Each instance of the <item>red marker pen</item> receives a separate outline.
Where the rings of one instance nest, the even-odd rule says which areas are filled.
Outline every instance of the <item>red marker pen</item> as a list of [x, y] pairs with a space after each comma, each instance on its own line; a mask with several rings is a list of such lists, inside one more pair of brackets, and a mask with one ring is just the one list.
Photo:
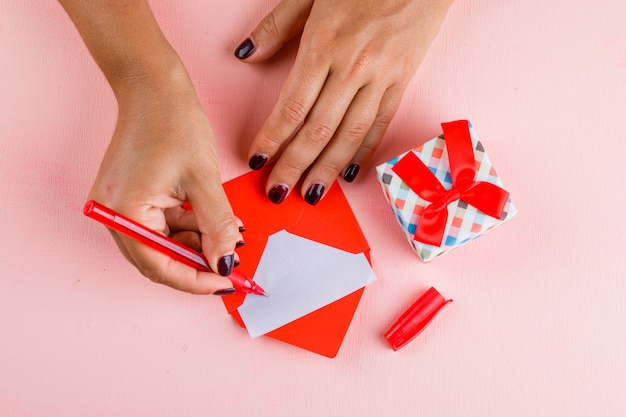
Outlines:
[[[103, 224], [108, 227], [147, 245], [179, 261], [200, 271], [213, 272], [203, 255], [171, 239], [148, 228], [106, 207], [95, 201], [91, 200], [85, 204], [83, 211], [85, 215]], [[234, 289], [246, 293], [269, 296], [266, 292], [251, 279], [238, 272], [234, 271], [227, 277], [232, 281]]]

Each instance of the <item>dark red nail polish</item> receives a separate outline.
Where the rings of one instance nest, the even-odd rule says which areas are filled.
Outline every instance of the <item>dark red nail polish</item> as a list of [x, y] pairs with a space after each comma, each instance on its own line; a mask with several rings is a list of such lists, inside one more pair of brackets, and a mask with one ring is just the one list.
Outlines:
[[214, 292], [213, 295], [220, 296], [230, 295], [235, 293], [237, 289], [233, 288], [227, 288], [229, 289], [225, 289]]
[[238, 267], [239, 266], [241, 262], [239, 260], [235, 260], [234, 263], [234, 267]]
[[236, 244], [236, 248], [239, 248], [245, 245], [245, 242], [243, 241], [238, 241]]
[[253, 43], [250, 38], [247, 38], [237, 47], [234, 53], [235, 56], [239, 59], [244, 59], [248, 57], [255, 51], [255, 47]]
[[234, 265], [234, 257], [233, 253], [228, 255], [222, 256], [218, 261], [218, 273], [223, 276], [227, 276], [230, 275], [233, 269]]
[[253, 170], [258, 170], [260, 169], [266, 164], [268, 160], [268, 156], [264, 154], [254, 154], [251, 158], [249, 162], [249, 167]]
[[246, 228], [244, 226], [240, 226], [242, 227], [239, 227], [239, 232], [242, 233], [246, 231]]
[[268, 197], [270, 201], [276, 204], [280, 203], [284, 200], [287, 195], [288, 191], [288, 187], [284, 184], [274, 184], [268, 193]]
[[349, 165], [345, 171], [343, 177], [345, 181], [352, 183], [360, 170], [360, 165], [355, 163], [354, 163], [350, 165]]
[[308, 203], [312, 205], [316, 205], [320, 200], [324, 192], [325, 188], [324, 184], [320, 183], [313, 183], [308, 189], [303, 199]]

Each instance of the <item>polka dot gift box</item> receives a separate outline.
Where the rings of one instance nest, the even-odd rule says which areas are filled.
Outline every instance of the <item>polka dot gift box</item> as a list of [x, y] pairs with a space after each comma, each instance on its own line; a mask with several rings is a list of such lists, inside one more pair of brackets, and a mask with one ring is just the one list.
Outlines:
[[470, 122], [466, 119], [442, 124], [443, 134], [423, 144], [376, 167], [377, 178], [403, 232], [421, 260], [427, 262], [482, 235], [487, 231], [513, 218], [517, 212]]

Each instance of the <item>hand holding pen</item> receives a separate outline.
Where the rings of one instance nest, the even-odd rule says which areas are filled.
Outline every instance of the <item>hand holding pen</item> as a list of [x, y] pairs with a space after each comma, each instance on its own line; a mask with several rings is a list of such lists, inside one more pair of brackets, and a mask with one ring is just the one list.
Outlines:
[[[222, 186], [214, 132], [183, 62], [164, 36], [146, 1], [117, 2], [101, 1], [61, 0], [62, 4], [84, 40], [87, 47], [112, 88], [118, 109], [116, 125], [88, 198], [106, 205], [150, 228], [203, 253], [215, 274], [196, 270], [115, 231], [112, 234], [121, 252], [141, 273], [154, 281], [189, 293], [210, 294], [234, 287], [227, 277], [232, 271], [237, 261], [236, 244], [243, 240], [239, 227], [244, 226], [234, 214]], [[183, 211], [180, 207], [186, 200], [193, 205], [194, 211]]]
[[[181, 263], [202, 272], [213, 272], [203, 255], [185, 246], [134, 221], [90, 199], [85, 205], [83, 211], [85, 215], [103, 224], [113, 230], [144, 244]], [[215, 295], [228, 295], [237, 291], [252, 294], [269, 296], [262, 288], [249, 278], [233, 270], [228, 277], [233, 284], [233, 288], [216, 291]]]

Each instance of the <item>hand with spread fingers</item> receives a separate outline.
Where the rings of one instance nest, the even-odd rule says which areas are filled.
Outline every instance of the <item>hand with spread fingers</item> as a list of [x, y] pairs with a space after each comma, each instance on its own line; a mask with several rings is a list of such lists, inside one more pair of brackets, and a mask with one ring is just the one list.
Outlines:
[[371, 158], [399, 106], [404, 92], [438, 31], [452, 0], [283, 0], [258, 25], [246, 40], [235, 50], [235, 56], [245, 62], [254, 63], [268, 59], [288, 41], [301, 33], [297, 57], [275, 106], [251, 144], [248, 163], [252, 169], [259, 169], [272, 159], [276, 159], [266, 186], [268, 197], [273, 203], [281, 203], [302, 177], [302, 195], [309, 204], [317, 204], [341, 172], [345, 181], [352, 182], [360, 170]]

